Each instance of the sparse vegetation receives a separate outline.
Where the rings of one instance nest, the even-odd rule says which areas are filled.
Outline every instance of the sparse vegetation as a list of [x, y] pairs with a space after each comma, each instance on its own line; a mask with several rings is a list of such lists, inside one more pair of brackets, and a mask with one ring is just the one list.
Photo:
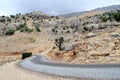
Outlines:
[[16, 29], [16, 30], [20, 30], [22, 32], [26, 32], [30, 33], [34, 30], [28, 28], [28, 25], [27, 27], [26, 23], [22, 24], [20, 24]]
[[[75, 58], [75, 63], [79, 62], [80, 63], [87, 63], [91, 62], [91, 59], [93, 60], [92, 63], [96, 63], [97, 61], [98, 60], [100, 63], [100, 59], [103, 62], [103, 57], [106, 58], [110, 53], [110, 56], [118, 56], [115, 54], [119, 54], [118, 50], [120, 49], [119, 47], [120, 42], [119, 38], [120, 34], [120, 11], [118, 10], [104, 13], [101, 12], [100, 15], [98, 10], [98, 14], [94, 16], [94, 12], [89, 14], [85, 14], [85, 16], [83, 12], [82, 16], [78, 16], [66, 18], [53, 16], [48, 15], [43, 13], [35, 12], [25, 14], [21, 15], [20, 14], [8, 16], [0, 16], [0, 35], [1, 39], [0, 48], [1, 51], [22, 51], [20, 50], [31, 51], [31, 52], [27, 52], [26, 52], [21, 55], [22, 57], [19, 56], [19, 60], [20, 58], [24, 59], [31, 56], [33, 52], [37, 53], [43, 51], [48, 48], [52, 46], [53, 51], [52, 49], [49, 53], [51, 53], [53, 58], [54, 57], [54, 53], [60, 53], [55, 57], [59, 56], [61, 60], [65, 59], [63, 60], [69, 61], [70, 58], [75, 55], [74, 52], [78, 54], [76, 57], [80, 57], [78, 62]], [[32, 34], [23, 34], [26, 33], [30, 33], [33, 32]], [[3, 36], [5, 35], [12, 35], [14, 36]], [[109, 60], [108, 59], [104, 59], [104, 61]], [[13, 35], [16, 31], [17, 31], [15, 35]], [[94, 57], [95, 55], [95, 61], [94, 62]], [[21, 35], [20, 31], [21, 32], [23, 33]], [[39, 35], [38, 31], [39, 32], [41, 33]], [[96, 58], [96, 57], [100, 57], [97, 59]], [[82, 59], [84, 60], [80, 60], [80, 59]], [[41, 44], [40, 46], [38, 45]]]
[[100, 19], [104, 22], [107, 22], [108, 20], [113, 21], [114, 20], [118, 22], [120, 21], [120, 10], [116, 10], [116, 11], [107, 12], [103, 14], [102, 15]]

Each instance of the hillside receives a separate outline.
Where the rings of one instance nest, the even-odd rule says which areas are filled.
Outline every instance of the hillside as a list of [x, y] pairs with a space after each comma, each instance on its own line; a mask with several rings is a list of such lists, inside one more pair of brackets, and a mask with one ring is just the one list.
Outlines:
[[[54, 1], [45, 0], [45, 4], [41, 1], [27, 1], [22, 0], [18, 1], [10, 0], [11, 1], [3, 0], [5, 1], [0, 0], [1, 4], [1, 8], [0, 15], [4, 13], [4, 15], [0, 16], [0, 80], [120, 80], [120, 66], [120, 5], [116, 5], [108, 6], [100, 8], [97, 8], [93, 10], [87, 11], [64, 14], [57, 16], [51, 15], [43, 12], [57, 14], [61, 12], [65, 12], [69, 11], [70, 7], [74, 8], [79, 6], [86, 5], [81, 8], [91, 5], [96, 6], [100, 6], [96, 4], [100, 4], [102, 7], [101, 3], [93, 4], [97, 1], [90, 1], [90, 3], [86, 4], [87, 0], [83, 4], [84, 1], [72, 1], [67, 0], [67, 1], [58, 0]], [[14, 15], [5, 16], [7, 11], [14, 13], [18, 11], [21, 12]], [[11, 9], [7, 4], [15, 6]], [[108, 5], [108, 1], [106, 0], [104, 4]], [[35, 10], [41, 10], [45, 11], [44, 12], [38, 11]], [[75, 4], [73, 3], [78, 3], [78, 6]], [[99, 2], [104, 2], [103, 0]], [[110, 4], [115, 4], [114, 2]], [[29, 12], [31, 13], [24, 13]]]
[[95, 14], [93, 15], [98, 14], [102, 12], [112, 11], [116, 10], [120, 10], [120, 5], [114, 5], [105, 7], [99, 8], [97, 8], [93, 10], [80, 12], [71, 13], [67, 14], [62, 14], [58, 16], [68, 18], [78, 16], [83, 16], [84, 14], [88, 14], [92, 13]]
[[[18, 60], [16, 59], [21, 60], [20, 59], [22, 52], [32, 52], [33, 54], [37, 54], [45, 50], [50, 49], [51, 49], [50, 53], [46, 54], [46, 57], [53, 60], [58, 61], [66, 62], [75, 64], [79, 64], [83, 63], [87, 64], [104, 63], [119, 63], [120, 61], [120, 32], [120, 10], [116, 10], [114, 11], [106, 12], [99, 14], [96, 15], [95, 12], [90, 13], [93, 15], [89, 16], [88, 15], [90, 14], [84, 14], [84, 16], [80, 17], [81, 16], [76, 17], [68, 18], [67, 19], [62, 17], [54, 16], [49, 15], [41, 12], [35, 12], [24, 14], [19, 14], [8, 16], [0, 16], [0, 54], [6, 53], [5, 54], [7, 55], [1, 55], [0, 58], [0, 63], [8, 62]], [[13, 54], [16, 53], [16, 55]]]

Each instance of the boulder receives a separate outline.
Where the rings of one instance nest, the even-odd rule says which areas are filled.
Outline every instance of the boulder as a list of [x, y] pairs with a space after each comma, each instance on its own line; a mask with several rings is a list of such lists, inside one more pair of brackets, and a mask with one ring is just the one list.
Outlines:
[[86, 38], [94, 37], [98, 34], [96, 34], [92, 32], [91, 32], [87, 34]]
[[120, 33], [114, 33], [116, 32], [110, 34], [114, 37], [120, 37]]
[[69, 42], [71, 39], [67, 37], [64, 37], [64, 42]]
[[72, 50], [76, 47], [77, 43], [73, 42], [74, 43], [68, 44], [64, 45], [66, 44], [63, 45], [63, 49], [67, 51]]

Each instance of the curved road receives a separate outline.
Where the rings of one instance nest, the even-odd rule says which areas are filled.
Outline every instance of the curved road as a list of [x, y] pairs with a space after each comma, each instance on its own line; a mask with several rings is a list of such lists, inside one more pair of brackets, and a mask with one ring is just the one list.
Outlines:
[[63, 76], [74, 77], [82, 78], [80, 77], [89, 78], [105, 78], [116, 79], [120, 79], [120, 64], [99, 64], [91, 65], [93, 64], [89, 65], [82, 65], [74, 64], [76, 65], [72, 64], [63, 64], [50, 61], [49, 61], [43, 56], [35, 55], [37, 56], [33, 56], [27, 59], [26, 59], [20, 63], [20, 67], [21, 66], [28, 69], [35, 71], [40, 72], [51, 74]]

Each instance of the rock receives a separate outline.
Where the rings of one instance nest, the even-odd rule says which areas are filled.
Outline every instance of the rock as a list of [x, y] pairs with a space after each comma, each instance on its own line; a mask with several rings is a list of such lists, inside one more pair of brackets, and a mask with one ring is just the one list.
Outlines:
[[105, 37], [101, 39], [104, 41], [108, 41], [107, 42], [112, 40], [112, 38], [108, 36]]
[[75, 38], [80, 40], [81, 36], [81, 34], [77, 33], [76, 32], [74, 36]]
[[88, 26], [87, 24], [87, 29], [90, 31], [94, 30], [98, 30], [98, 26], [100, 25], [96, 24], [89, 24]]
[[98, 34], [96, 34], [92, 32], [91, 32], [87, 34], [86, 38], [94, 37]]
[[69, 42], [71, 39], [67, 37], [64, 37], [64, 42]]
[[76, 47], [77, 43], [74, 42], [68, 45], [64, 45], [66, 44], [63, 45], [64, 50], [68, 51], [71, 50], [72, 50]]
[[112, 33], [110, 34], [114, 37], [120, 37], [120, 33]]

